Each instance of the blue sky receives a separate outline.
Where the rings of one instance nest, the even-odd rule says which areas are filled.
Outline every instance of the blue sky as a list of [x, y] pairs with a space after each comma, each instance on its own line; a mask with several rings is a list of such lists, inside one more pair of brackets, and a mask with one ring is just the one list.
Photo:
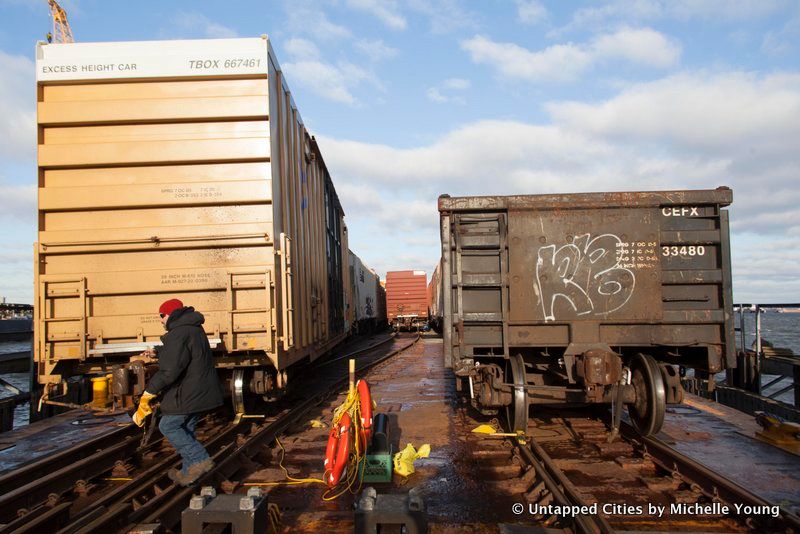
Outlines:
[[[438, 256], [436, 197], [442, 193], [457, 195], [732, 187], [734, 295], [736, 301], [800, 302], [800, 2], [787, 0], [631, 0], [588, 2], [413, 0], [230, 1], [226, 2], [63, 0], [77, 41], [91, 41], [270, 36], [307, 127], [317, 136], [348, 216], [351, 248], [378, 271], [412, 268], [431, 270]], [[0, 247], [0, 293], [17, 302], [32, 300], [32, 244], [35, 240], [35, 117], [34, 44], [50, 30], [46, 0], [0, 0], [0, 134], [5, 141], [0, 148]]]

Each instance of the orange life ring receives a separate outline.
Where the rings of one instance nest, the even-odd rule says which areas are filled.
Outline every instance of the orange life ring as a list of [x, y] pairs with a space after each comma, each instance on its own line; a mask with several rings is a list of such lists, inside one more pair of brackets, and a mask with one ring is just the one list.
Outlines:
[[359, 395], [360, 403], [361, 425], [361, 429], [359, 437], [361, 446], [362, 453], [366, 451], [366, 448], [372, 435], [373, 415], [373, 407], [370, 390], [366, 380], [359, 380], [357, 383], [357, 388]]
[[345, 467], [347, 465], [350, 448], [350, 430], [352, 422], [349, 414], [344, 412], [337, 426], [331, 429], [326, 449], [326, 453], [324, 465], [326, 475], [325, 480], [330, 487], [336, 486], [339, 482]]

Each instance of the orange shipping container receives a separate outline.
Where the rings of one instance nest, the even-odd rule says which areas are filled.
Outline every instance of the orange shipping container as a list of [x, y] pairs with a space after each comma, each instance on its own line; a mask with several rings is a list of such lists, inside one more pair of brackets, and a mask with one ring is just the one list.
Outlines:
[[250, 39], [111, 43], [42, 44], [37, 48], [39, 224], [35, 274], [36, 311], [34, 356], [39, 382], [56, 384], [71, 375], [104, 372], [114, 363], [127, 362], [131, 354], [158, 343], [163, 331], [156, 313], [161, 302], [174, 296], [206, 315], [205, 327], [221, 367], [268, 367], [277, 371], [277, 387], [286, 383], [285, 368], [302, 358], [319, 356], [345, 336], [344, 309], [348, 298], [347, 238], [342, 209], [317, 144], [305, 129], [267, 37]]

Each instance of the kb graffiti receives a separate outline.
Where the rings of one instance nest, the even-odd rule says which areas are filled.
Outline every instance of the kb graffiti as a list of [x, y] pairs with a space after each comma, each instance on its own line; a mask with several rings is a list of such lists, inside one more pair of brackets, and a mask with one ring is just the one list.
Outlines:
[[630, 300], [635, 288], [635, 276], [631, 270], [621, 267], [619, 259], [625, 245], [618, 236], [611, 234], [603, 234], [592, 239], [590, 233], [573, 237], [572, 242], [558, 248], [554, 245], [543, 246], [538, 249], [535, 288], [538, 292], [546, 322], [556, 320], [555, 311], [558, 300], [564, 300], [574, 311], [577, 316], [594, 315], [605, 316], [621, 308]]

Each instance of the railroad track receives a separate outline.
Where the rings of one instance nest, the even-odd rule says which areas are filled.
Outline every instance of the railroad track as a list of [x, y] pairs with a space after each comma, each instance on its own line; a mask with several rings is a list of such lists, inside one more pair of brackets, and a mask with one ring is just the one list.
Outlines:
[[[167, 470], [180, 465], [180, 459], [164, 439], [159, 439], [140, 449], [141, 431], [131, 425], [98, 440], [81, 444], [52, 458], [26, 466], [1, 478], [0, 510], [5, 517], [0, 532], [66, 532], [126, 531], [137, 524], [157, 522], [168, 528], [177, 524], [194, 491], [193, 487], [183, 488], [174, 484], [167, 476]], [[410, 347], [419, 339], [415, 336], [397, 338], [390, 352], [380, 348], [391, 338], [341, 357], [323, 361], [325, 372], [297, 388], [276, 404], [274, 411], [256, 422], [252, 418], [233, 423], [229, 419], [213, 415], [205, 419], [198, 428], [198, 436], [216, 462], [215, 468], [192, 486], [213, 484], [232, 491], [231, 477], [239, 470], [254, 465], [253, 458], [268, 444], [325, 398], [347, 385], [347, 358], [357, 356], [359, 373]]]
[[[592, 418], [583, 413], [565, 411], [542, 413], [530, 421], [528, 442], [474, 437], [473, 454], [490, 460], [487, 470], [494, 470], [497, 487], [519, 496], [518, 518], [524, 522], [588, 533], [643, 530], [721, 532], [800, 532], [800, 518], [779, 507], [778, 518], [770, 515], [774, 505], [676, 451], [656, 438], [642, 436], [623, 421], [620, 437], [608, 443], [609, 431], [603, 416]], [[570, 514], [556, 513], [565, 509], [579, 510], [582, 506], [585, 513]]]

